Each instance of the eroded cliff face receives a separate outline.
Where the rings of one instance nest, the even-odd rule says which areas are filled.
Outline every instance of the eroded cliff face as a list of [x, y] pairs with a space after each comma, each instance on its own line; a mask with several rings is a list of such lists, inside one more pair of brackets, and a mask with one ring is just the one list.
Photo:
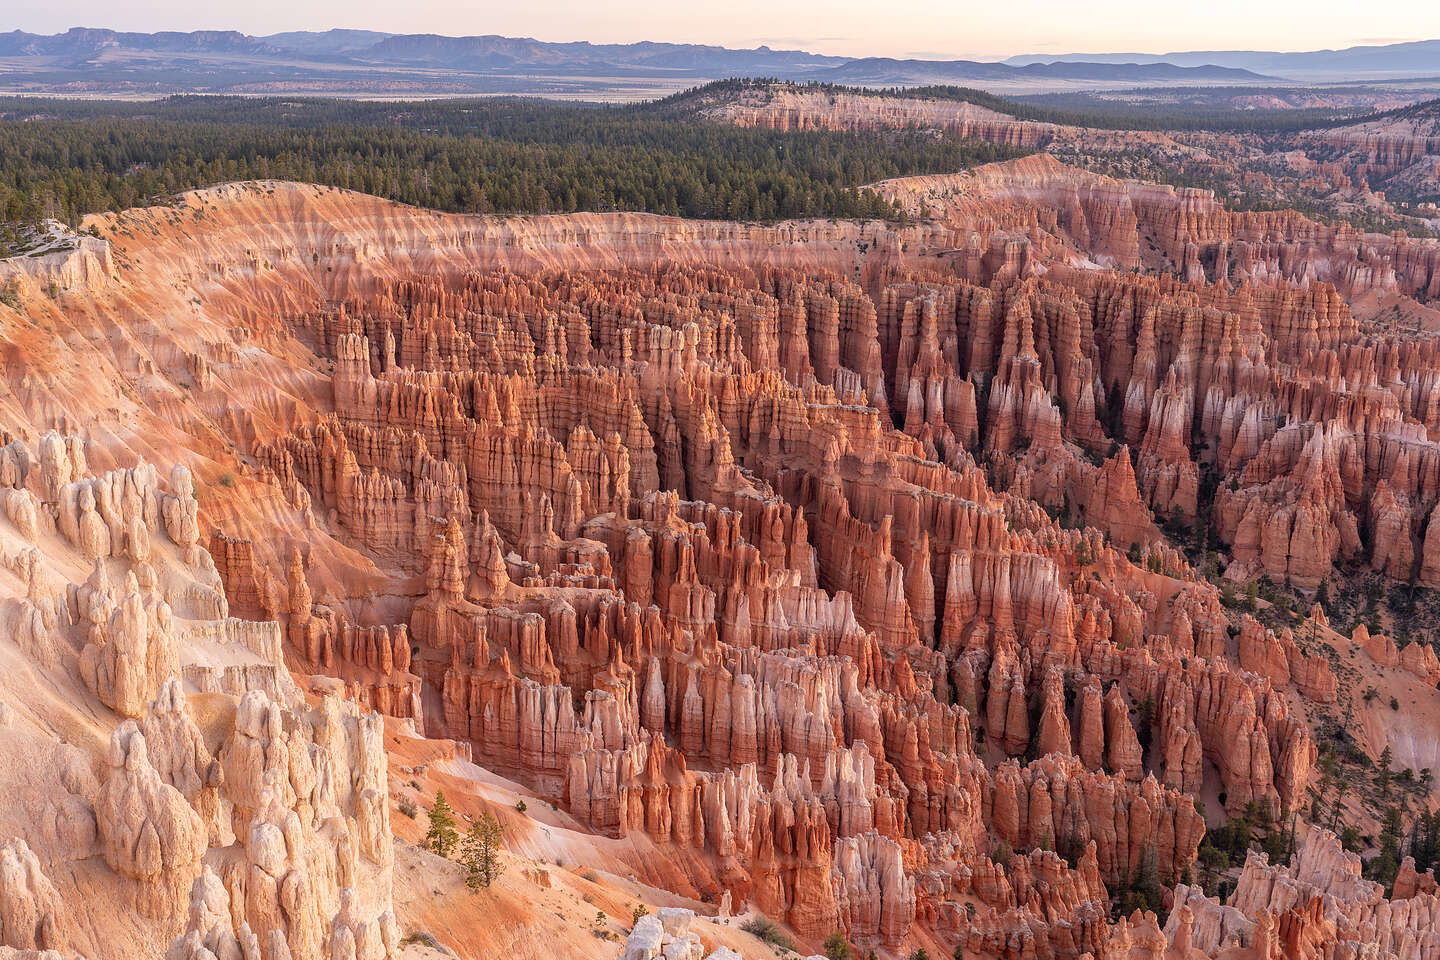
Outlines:
[[[1436, 408], [1429, 340], [1366, 328], [1345, 298], [1383, 282], [1420, 296], [1437, 284], [1435, 246], [1331, 232], [1296, 218], [1237, 220], [1196, 195], [1108, 182], [1046, 161], [1002, 165], [956, 182], [890, 186], [951, 203], [943, 220], [918, 227], [808, 223], [765, 227], [615, 215], [497, 221], [432, 215], [333, 190], [277, 184], [228, 187], [94, 223], [114, 247], [117, 279], [0, 311], [11, 341], [0, 411], [11, 426], [0, 456], [9, 617], [25, 661], [88, 707], [92, 731], [68, 780], [53, 846], [31, 845], [39, 866], [17, 950], [56, 942], [47, 876], [62, 902], [97, 883], [125, 891], [135, 918], [91, 917], [179, 957], [391, 957], [397, 950], [383, 724], [402, 725], [551, 801], [649, 883], [774, 917], [812, 947], [836, 930], [864, 948], [1018, 957], [1185, 957], [1234, 947], [1182, 885], [1167, 929], [1140, 915], [1112, 925], [1112, 899], [1142, 868], [1175, 885], [1191, 868], [1206, 826], [1197, 795], [1232, 813], [1300, 811], [1316, 774], [1311, 710], [1338, 697], [1329, 662], [1291, 635], [1230, 618], [1213, 586], [1163, 536], [1161, 523], [1194, 521], [1210, 499], [1237, 578], [1264, 570], [1301, 586], [1320, 582], [1335, 560], [1357, 558], [1399, 577], [1427, 565]], [[1325, 909], [1249, 899], [1212, 908], [1245, 916], [1237, 943], [1262, 958], [1275, 921], [1312, 957], [1335, 956]], [[646, 926], [634, 956], [698, 954], [683, 917]], [[1159, 257], [1195, 265], [1181, 279], [1127, 272]], [[96, 933], [60, 944], [95, 957], [120, 955]], [[1334, 910], [1376, 901], [1346, 889]]]
[[962, 273], [973, 278], [982, 266], [988, 273], [1031, 272], [1058, 258], [1079, 265], [1159, 273], [1198, 283], [1273, 285], [1281, 280], [1298, 289], [1329, 285], [1349, 300], [1370, 291], [1392, 292], [1429, 301], [1440, 294], [1436, 278], [1440, 244], [1393, 235], [1362, 234], [1348, 225], [1326, 226], [1293, 211], [1231, 212], [1208, 190], [1117, 179], [1071, 167], [1044, 153], [956, 174], [899, 178], [872, 185], [881, 196], [898, 201], [908, 212], [956, 229], [962, 242], [945, 255], [958, 259]]
[[1327, 130], [1308, 131], [1295, 137], [1298, 146], [1321, 159], [1329, 166], [1338, 167], [1358, 179], [1375, 183], [1408, 195], [1433, 195], [1440, 186], [1440, 112], [1431, 104], [1422, 104], [1381, 119], [1351, 124]]
[[1051, 140], [1059, 130], [1055, 125], [1023, 121], [1004, 113], [962, 101], [953, 100], [870, 96], [852, 92], [807, 90], [801, 88], [753, 87], [732, 100], [713, 105], [702, 112], [706, 117], [739, 126], [787, 131], [836, 130], [859, 132], [881, 132], [910, 127], [945, 130], [965, 139], [978, 139], [1031, 150]]

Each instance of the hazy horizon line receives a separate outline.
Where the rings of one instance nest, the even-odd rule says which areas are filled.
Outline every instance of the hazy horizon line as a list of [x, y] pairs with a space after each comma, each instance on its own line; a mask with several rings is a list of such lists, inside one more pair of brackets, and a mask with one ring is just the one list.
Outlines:
[[[432, 30], [390, 29], [368, 26], [292, 27], [256, 31], [233, 26], [156, 27], [151, 29], [90, 23], [79, 23], [60, 29], [14, 27], [0, 32], [15, 32], [57, 37], [74, 30], [105, 30], [121, 33], [149, 34], [168, 33], [237, 33], [258, 39], [283, 34], [304, 33], [317, 34], [344, 31], [384, 34], [391, 36], [431, 36], [447, 38], [494, 37], [551, 44], [589, 44], [593, 46], [625, 46], [645, 43], [710, 47], [741, 51], [765, 48], [780, 52], [800, 52], [821, 56], [850, 59], [968, 60], [997, 62], [1016, 57], [1123, 56], [1131, 55], [1153, 57], [1257, 51], [1280, 53], [1302, 53], [1339, 51], [1360, 47], [1380, 47], [1440, 40], [1440, 36], [1428, 37], [1353, 38], [1333, 46], [1282, 46], [1278, 45], [1181, 47], [1165, 49], [1060, 47], [1057, 42], [1043, 43], [1031, 48], [1004, 53], [974, 53], [927, 50], [863, 54], [831, 53], [819, 48], [832, 43], [858, 43], [858, 37], [754, 37], [749, 40], [721, 42], [689, 39], [666, 39], [644, 36], [631, 40], [618, 40], [579, 38], [547, 38], [536, 33], [510, 32], [467, 32], [445, 33]], [[1053, 45], [1055, 50], [1035, 49]]]

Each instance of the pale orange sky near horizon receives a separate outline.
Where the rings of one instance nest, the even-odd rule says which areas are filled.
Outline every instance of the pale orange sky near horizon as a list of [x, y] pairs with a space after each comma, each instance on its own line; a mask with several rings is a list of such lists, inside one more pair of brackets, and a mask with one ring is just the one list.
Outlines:
[[835, 55], [927, 58], [1001, 58], [1015, 54], [1131, 52], [1150, 53], [1219, 49], [1306, 50], [1440, 38], [1440, 3], [1411, 0], [1367, 6], [1359, 23], [1356, 6], [1325, 0], [1273, 2], [1258, 0], [1209, 0], [1184, 7], [1134, 0], [1082, 3], [1053, 0], [1008, 0], [988, 3], [880, 2], [873, 0], [728, 0], [724, 2], [537, 0], [530, 3], [458, 3], [453, 0], [409, 0], [402, 7], [391, 0], [253, 0], [223, 10], [178, 0], [60, 0], [20, 0], [9, 16], [0, 15], [0, 29], [55, 33], [76, 25], [140, 31], [234, 29], [253, 34], [349, 27], [397, 33], [496, 34], [552, 41], [630, 42], [648, 40], [753, 47], [761, 44]]

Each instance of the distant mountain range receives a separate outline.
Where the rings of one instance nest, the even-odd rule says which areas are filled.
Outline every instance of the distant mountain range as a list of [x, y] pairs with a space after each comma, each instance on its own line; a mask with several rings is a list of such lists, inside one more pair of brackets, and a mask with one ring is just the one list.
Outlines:
[[833, 57], [798, 50], [736, 49], [708, 45], [644, 42], [625, 44], [560, 43], [496, 36], [453, 37], [430, 34], [397, 34], [345, 29], [252, 36], [235, 31], [137, 33], [76, 27], [55, 36], [16, 32], [0, 34], [0, 91], [148, 93], [340, 92], [361, 95], [394, 92], [430, 95], [514, 92], [557, 93], [576, 96], [607, 84], [626, 89], [664, 91], [719, 78], [743, 76], [868, 85], [1022, 83], [1254, 83], [1268, 79], [1259, 73], [1229, 66], [1085, 61], [1020, 65], [962, 60], [915, 60]]
[[1004, 62], [834, 57], [804, 51], [648, 42], [623, 44], [555, 43], [526, 38], [400, 34], [345, 29], [252, 36], [236, 31], [138, 33], [77, 27], [53, 36], [16, 31], [0, 34], [0, 92], [140, 96], [180, 93], [306, 93], [351, 96], [447, 96], [506, 93], [601, 99], [643, 99], [715, 79], [741, 76], [868, 86], [965, 85], [1012, 91], [1150, 85], [1220, 85], [1280, 83], [1282, 79], [1440, 74], [1440, 41], [1303, 53], [1237, 51], [1016, 57]]
[[469, 68], [593, 70], [598, 67], [645, 67], [707, 72], [719, 67], [815, 68], [848, 62], [848, 58], [825, 57], [800, 51], [773, 51], [766, 47], [749, 50], [734, 50], [713, 46], [645, 42], [619, 45], [544, 42], [531, 39], [494, 36], [453, 37], [430, 34], [391, 34], [353, 30], [284, 33], [256, 37], [233, 31], [133, 33], [100, 29], [74, 28], [62, 34], [42, 35], [16, 31], [0, 35], [0, 56], [53, 57], [84, 61], [127, 53], [166, 53], [182, 56], [239, 55], [260, 59], [279, 60], [301, 56], [346, 63], [388, 66], [444, 65]]
[[1158, 55], [1131, 53], [1102, 54], [1030, 55], [1009, 58], [1005, 63], [1012, 66], [1065, 63], [1146, 64], [1166, 63], [1181, 66], [1211, 65], [1251, 71], [1295, 79], [1361, 79], [1387, 77], [1440, 75], [1440, 39], [1391, 44], [1358, 46], [1341, 49], [1300, 52], [1282, 52], [1249, 50], [1176, 52]]

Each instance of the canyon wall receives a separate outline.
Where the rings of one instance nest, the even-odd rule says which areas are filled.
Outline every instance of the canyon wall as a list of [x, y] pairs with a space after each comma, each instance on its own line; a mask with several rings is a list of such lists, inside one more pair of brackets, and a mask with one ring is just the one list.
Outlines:
[[[1000, 956], [1154, 956], [1201, 947], [1211, 908], [1195, 900], [1168, 931], [1144, 915], [1111, 924], [1112, 902], [1143, 866], [1180, 894], [1207, 826], [1194, 797], [1217, 797], [1216, 815], [1300, 810], [1316, 775], [1311, 710], [1337, 698], [1331, 664], [1290, 633], [1236, 617], [1163, 531], [1210, 516], [1237, 580], [1261, 573], [1308, 588], [1344, 559], [1426, 583], [1436, 485], [1431, 341], [1376, 329], [1353, 316], [1346, 299], [1379, 287], [1425, 297], [1436, 284], [1436, 246], [1328, 229], [1289, 215], [1227, 215], [1199, 193], [1119, 184], [1036, 157], [952, 179], [880, 185], [908, 202], [947, 206], [928, 224], [699, 224], [629, 215], [499, 220], [439, 216], [333, 190], [280, 184], [230, 185], [165, 208], [95, 218], [119, 276], [27, 302], [77, 357], [7, 312], [17, 349], [0, 398], [9, 620], [23, 652], [105, 720], [103, 775], [67, 786], [91, 873], [103, 862], [177, 958], [246, 954], [377, 958], [395, 952], [382, 724], [465, 744], [474, 763], [521, 783], [595, 833], [653, 853], [636, 874], [775, 918], [812, 946], [833, 932], [892, 956], [921, 945]], [[1243, 900], [1245, 947], [1261, 943], [1259, 898]], [[31, 844], [41, 871], [70, 897], [52, 851]], [[113, 956], [94, 936], [74, 949]]]

